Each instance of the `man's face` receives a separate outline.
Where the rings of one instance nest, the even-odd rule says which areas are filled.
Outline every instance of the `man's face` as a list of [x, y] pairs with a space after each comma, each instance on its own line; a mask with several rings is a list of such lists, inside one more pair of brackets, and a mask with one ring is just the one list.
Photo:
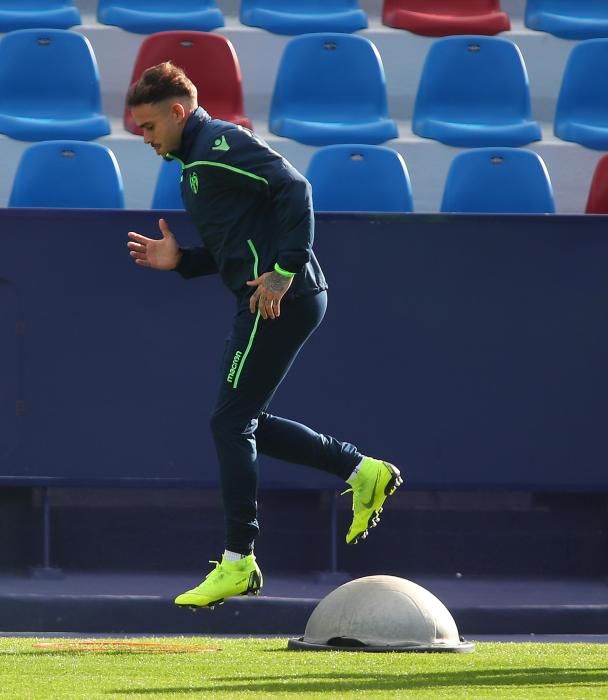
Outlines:
[[189, 115], [187, 111], [181, 103], [169, 99], [159, 103], [138, 105], [130, 109], [135, 123], [143, 130], [144, 143], [151, 145], [158, 155], [163, 156], [167, 153], [178, 149], [181, 143], [181, 139], [184, 126]]

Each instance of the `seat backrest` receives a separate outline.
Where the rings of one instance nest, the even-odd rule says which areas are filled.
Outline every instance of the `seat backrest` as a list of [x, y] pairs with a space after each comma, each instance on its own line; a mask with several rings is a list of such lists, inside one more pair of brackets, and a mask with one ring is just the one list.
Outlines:
[[26, 0], [0, 0], [0, 32], [7, 32], [25, 28], [53, 27], [66, 29], [81, 23], [80, 11], [74, 6], [73, 0]]
[[418, 88], [414, 112], [414, 117], [440, 112], [443, 118], [457, 120], [461, 118], [472, 122], [477, 115], [486, 122], [494, 117], [503, 122], [511, 118], [531, 118], [530, 96], [527, 72], [522, 56], [517, 46], [511, 40], [490, 36], [464, 35], [440, 38], [433, 43], [427, 54]]
[[601, 117], [608, 117], [608, 39], [599, 38], [583, 41], [574, 45], [565, 67], [556, 108], [556, 123], [568, 116], [577, 115], [596, 123], [606, 120]]
[[394, 9], [401, 9], [428, 14], [439, 14], [457, 16], [465, 16], [491, 12], [501, 10], [500, 0], [459, 0], [456, 2], [453, 0], [385, 0], [385, 7], [389, 6]]
[[241, 0], [241, 11], [260, 7], [271, 10], [283, 13], [313, 14], [327, 14], [343, 10], [360, 9], [359, 4], [359, 0]]
[[586, 213], [591, 214], [608, 214], [608, 155], [604, 155], [598, 162], [593, 175], [586, 206]]
[[101, 144], [78, 141], [67, 140], [65, 141], [48, 141], [37, 143], [27, 148], [22, 155], [14, 180], [8, 207], [92, 208], [124, 208], [123, 184], [118, 164], [112, 151]]
[[388, 116], [385, 77], [380, 55], [372, 42], [362, 36], [333, 33], [318, 33], [296, 37], [287, 44], [280, 63], [274, 88], [271, 109], [271, 119], [278, 114], [285, 116], [294, 113], [300, 118], [333, 122], [350, 121], [353, 116], [361, 118], [383, 116]]
[[[150, 35], [141, 44], [132, 73], [130, 84], [136, 82], [147, 68], [169, 60], [184, 70], [197, 88], [199, 102], [214, 118], [230, 118], [236, 115], [244, 116], [242, 81], [238, 58], [231, 42], [222, 35], [205, 32], [187, 31], [167, 31]], [[142, 131], [135, 125], [129, 110], [126, 106], [124, 117], [125, 128], [133, 133], [141, 135]], [[241, 120], [239, 123], [246, 125], [246, 121]]]
[[167, 161], [163, 160], [160, 167], [157, 179], [151, 207], [153, 209], [175, 209], [179, 210], [184, 209], [183, 201], [181, 195], [181, 188], [180, 184], [182, 172], [181, 164], [175, 160]]
[[171, 13], [173, 12], [178, 13], [190, 11], [199, 11], [206, 8], [216, 8], [217, 4], [215, 0], [98, 0], [98, 11], [103, 10], [116, 5], [138, 11], [157, 11]]
[[169, 30], [189, 30], [208, 31], [219, 27], [223, 27], [225, 23], [222, 11], [218, 8], [215, 0], [99, 0], [97, 11], [97, 19], [99, 23], [119, 27], [129, 32], [145, 34]]
[[0, 111], [14, 112], [13, 106], [19, 105], [19, 113], [24, 116], [57, 118], [68, 116], [74, 119], [84, 114], [101, 113], [101, 101], [99, 77], [96, 59], [88, 39], [76, 32], [57, 29], [26, 29], [8, 33], [0, 41]]
[[69, 8], [73, 8], [74, 4], [73, 0], [25, 0], [0, 0], [0, 10], [18, 10], [22, 12], [30, 12], [35, 13], [38, 9], [42, 12], [46, 12], [58, 9]]
[[354, 144], [328, 146], [318, 149], [312, 156], [306, 175], [312, 186], [314, 207], [316, 211], [360, 211], [411, 212], [413, 208], [411, 185], [407, 167], [401, 155], [392, 149], [379, 146]]
[[608, 17], [608, 4], [603, 0], [527, 0], [525, 11], [526, 24], [530, 18], [537, 13], [542, 12], [551, 15], [556, 15], [571, 16], [575, 18], [598, 17]]
[[368, 24], [367, 14], [359, 7], [359, 0], [241, 0], [239, 17], [242, 24], [261, 28], [274, 33], [293, 35], [320, 32], [339, 32], [348, 33], [367, 28]]
[[450, 167], [446, 181], [441, 208], [441, 212], [482, 213], [554, 213], [555, 209], [552, 188], [546, 166], [538, 154], [528, 150], [513, 148], [481, 148], [463, 152], [455, 157]]

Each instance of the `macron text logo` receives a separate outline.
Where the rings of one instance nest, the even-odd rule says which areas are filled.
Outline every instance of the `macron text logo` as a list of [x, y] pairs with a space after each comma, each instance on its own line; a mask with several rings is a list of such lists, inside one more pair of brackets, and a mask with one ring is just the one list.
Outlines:
[[227, 377], [227, 382], [232, 383], [239, 364], [242, 358], [243, 353], [241, 351], [237, 351], [234, 356], [230, 370]]

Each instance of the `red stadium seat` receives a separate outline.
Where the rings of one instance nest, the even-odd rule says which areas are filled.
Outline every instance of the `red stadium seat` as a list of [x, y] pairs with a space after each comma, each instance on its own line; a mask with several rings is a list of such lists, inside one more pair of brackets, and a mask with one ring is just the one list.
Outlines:
[[586, 207], [586, 214], [608, 214], [608, 155], [604, 155], [598, 162], [592, 179]]
[[472, 34], [493, 35], [510, 29], [510, 20], [508, 15], [500, 10], [500, 0], [384, 0], [383, 11], [383, 24], [427, 36], [445, 36], [457, 34]]
[[[203, 32], [187, 31], [169, 31], [150, 35], [143, 41], [135, 62], [130, 84], [137, 81], [145, 69], [169, 60], [184, 70], [197, 88], [200, 105], [214, 117], [252, 129], [252, 123], [244, 114], [241, 72], [237, 56], [231, 42], [221, 35]], [[138, 135], [142, 134], [134, 122], [129, 109], [125, 106], [124, 125], [127, 130]]]

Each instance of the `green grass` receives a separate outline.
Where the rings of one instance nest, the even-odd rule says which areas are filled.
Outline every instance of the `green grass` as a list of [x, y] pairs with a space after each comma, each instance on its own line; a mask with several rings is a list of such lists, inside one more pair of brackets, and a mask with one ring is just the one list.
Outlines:
[[576, 700], [608, 698], [608, 646], [599, 644], [544, 644], [478, 643], [473, 654], [370, 654], [359, 652], [304, 652], [286, 651], [286, 639], [159, 638], [147, 640], [170, 644], [221, 647], [220, 651], [205, 653], [145, 653], [122, 650], [92, 652], [40, 649], [34, 647], [34, 643], [66, 643], [71, 640], [0, 638], [0, 698], [14, 700], [101, 698], [184, 698], [237, 700], [241, 698], [303, 698], [307, 700], [365, 698], [376, 700], [386, 698], [470, 700], [481, 698]]

